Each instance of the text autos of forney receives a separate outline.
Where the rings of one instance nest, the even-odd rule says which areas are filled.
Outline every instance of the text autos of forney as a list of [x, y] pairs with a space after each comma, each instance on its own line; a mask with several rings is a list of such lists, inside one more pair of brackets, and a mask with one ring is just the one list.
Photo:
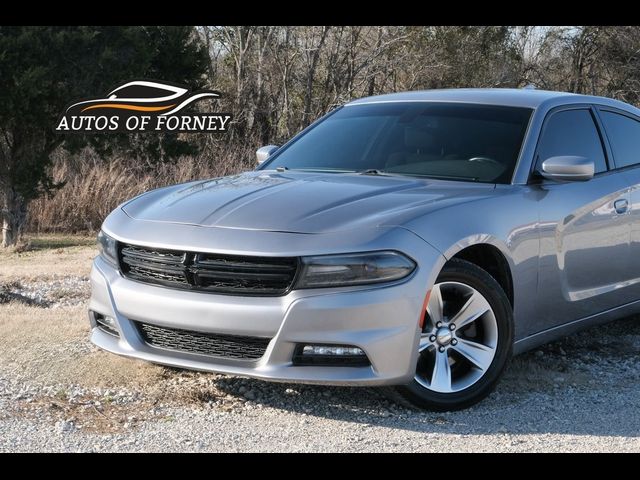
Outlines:
[[71, 104], [61, 116], [55, 128], [56, 132], [65, 133], [134, 132], [215, 133], [227, 132], [232, 115], [227, 113], [194, 112], [186, 113], [195, 103], [205, 100], [218, 100], [221, 96], [220, 92], [209, 90], [191, 91], [187, 88], [162, 82], [138, 80], [126, 83], [114, 89], [103, 98], [87, 99]]

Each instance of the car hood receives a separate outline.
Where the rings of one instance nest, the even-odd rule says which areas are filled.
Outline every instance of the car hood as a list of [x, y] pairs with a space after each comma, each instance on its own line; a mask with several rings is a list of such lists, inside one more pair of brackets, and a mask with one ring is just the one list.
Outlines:
[[408, 177], [326, 173], [255, 171], [238, 175], [178, 185], [155, 190], [137, 197], [122, 206], [126, 214], [132, 218], [145, 221], [175, 223], [212, 227], [299, 233], [324, 233], [373, 226], [398, 226], [432, 210], [481, 198], [496, 193], [494, 185], [412, 178]]

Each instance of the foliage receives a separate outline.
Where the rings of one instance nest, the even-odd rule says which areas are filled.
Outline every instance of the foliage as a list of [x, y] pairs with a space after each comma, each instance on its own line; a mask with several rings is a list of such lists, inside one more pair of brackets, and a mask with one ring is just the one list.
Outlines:
[[336, 105], [357, 97], [404, 90], [471, 87], [521, 87], [532, 84], [540, 88], [609, 96], [635, 103], [640, 102], [640, 27], [593, 26], [567, 27], [464, 26], [459, 27], [425, 26], [224, 26], [198, 28], [212, 58], [209, 68], [210, 82], [227, 93], [228, 106], [234, 113], [233, 137], [239, 140], [255, 135], [265, 144], [288, 137]]
[[156, 158], [193, 152], [191, 145], [184, 140], [169, 136], [148, 136], [144, 138], [133, 135], [62, 136], [54, 132], [56, 120], [67, 104], [80, 98], [103, 95], [115, 85], [131, 78], [159, 78], [198, 87], [202, 82], [207, 63], [206, 53], [191, 27], [4, 27], [0, 28], [0, 191], [1, 221], [4, 246], [14, 243], [25, 220], [26, 203], [59, 187], [51, 178], [48, 169], [52, 152], [62, 145], [73, 152], [88, 142], [101, 153], [111, 153], [128, 148], [138, 157]]
[[[0, 27], [0, 195], [9, 181], [26, 201], [52, 188], [56, 182], [70, 182], [54, 199], [42, 198], [33, 203], [31, 225], [38, 228], [94, 228], [114, 201], [143, 189], [201, 175], [219, 175], [251, 167], [250, 151], [261, 144], [280, 143], [337, 105], [362, 96], [406, 90], [461, 87], [521, 87], [532, 84], [539, 88], [608, 96], [640, 104], [640, 26], [578, 26], [556, 27], [496, 26], [207, 26], [196, 27], [128, 27], [22, 28]], [[57, 149], [55, 172], [50, 167], [51, 153], [64, 138], [52, 134], [51, 126], [66, 103], [85, 96], [101, 95], [116, 84], [133, 77], [153, 78], [218, 89], [225, 93], [218, 108], [235, 116], [227, 136], [191, 135], [187, 139], [168, 136], [103, 135], [67, 137], [64, 150]], [[91, 202], [93, 189], [109, 191], [112, 198], [97, 209]], [[100, 181], [115, 182], [108, 188], [91, 184]], [[160, 165], [153, 162], [158, 158], [172, 162]], [[138, 182], [132, 190], [128, 174]], [[79, 150], [89, 142], [91, 150]], [[190, 161], [198, 165], [189, 172]], [[193, 155], [195, 145], [201, 153]]]

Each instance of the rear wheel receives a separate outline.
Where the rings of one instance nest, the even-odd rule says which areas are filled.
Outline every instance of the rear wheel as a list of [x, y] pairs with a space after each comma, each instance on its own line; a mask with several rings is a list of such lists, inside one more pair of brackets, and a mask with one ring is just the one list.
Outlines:
[[511, 355], [513, 340], [512, 308], [503, 290], [493, 277], [477, 266], [464, 260], [454, 259], [446, 264], [431, 291], [425, 314], [419, 346], [419, 356], [413, 381], [408, 385], [396, 387], [398, 392], [407, 400], [422, 408], [441, 411], [463, 409], [478, 402], [488, 395], [495, 386]]

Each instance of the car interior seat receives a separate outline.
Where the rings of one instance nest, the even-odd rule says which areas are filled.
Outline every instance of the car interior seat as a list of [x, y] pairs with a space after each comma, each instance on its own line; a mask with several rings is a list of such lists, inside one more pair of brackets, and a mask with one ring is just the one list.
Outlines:
[[385, 165], [386, 168], [402, 165], [416, 163], [421, 163], [442, 158], [441, 156], [442, 150], [434, 134], [424, 129], [413, 127], [406, 127], [404, 130], [404, 151], [395, 152], [390, 155]]

